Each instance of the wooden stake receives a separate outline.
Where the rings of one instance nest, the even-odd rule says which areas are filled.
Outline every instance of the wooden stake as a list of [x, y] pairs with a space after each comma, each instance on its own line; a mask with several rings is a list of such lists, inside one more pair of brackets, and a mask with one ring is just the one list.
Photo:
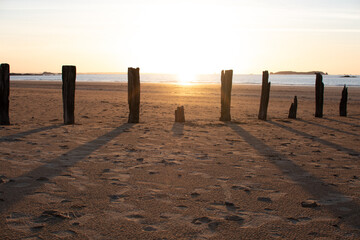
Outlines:
[[128, 68], [128, 94], [129, 114], [128, 123], [139, 123], [140, 100], [140, 81], [139, 68]]
[[342, 97], [340, 102], [339, 109], [340, 116], [345, 116], [346, 118], [347, 114], [347, 106], [348, 94], [348, 90], [345, 84], [344, 87], [342, 91]]
[[297, 111], [297, 96], [294, 97], [294, 102], [292, 103], [290, 108], [289, 111], [288, 118], [295, 119], [296, 119]]
[[74, 118], [75, 96], [75, 91], [76, 71], [76, 67], [74, 66], [62, 66], [62, 81], [63, 85], [62, 85], [63, 107], [63, 114], [64, 124], [74, 124]]
[[323, 110], [324, 92], [324, 85], [322, 80], [322, 76], [320, 73], [316, 73], [316, 91], [315, 89], [316, 106], [315, 117], [323, 118]]
[[268, 71], [263, 71], [262, 82], [261, 98], [260, 103], [260, 107], [259, 112], [258, 119], [267, 121], [266, 120], [267, 118], [267, 110], [269, 101], [270, 89], [271, 84], [269, 81], [268, 83], [269, 75]]
[[231, 116], [230, 112], [231, 104], [231, 96], [232, 84], [233, 70], [222, 70], [221, 75], [221, 114], [220, 121], [231, 121]]
[[0, 65], [0, 125], [10, 125], [9, 116], [9, 92], [10, 94], [9, 85], [9, 81], [10, 77], [9, 72], [9, 64], [4, 63]]
[[185, 119], [184, 108], [182, 105], [181, 107], [177, 107], [177, 110], [175, 110], [175, 122], [185, 122]]

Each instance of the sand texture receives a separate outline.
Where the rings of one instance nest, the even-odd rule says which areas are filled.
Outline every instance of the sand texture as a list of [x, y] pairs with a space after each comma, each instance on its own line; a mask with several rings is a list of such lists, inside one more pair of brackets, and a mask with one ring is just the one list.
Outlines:
[[[220, 85], [185, 86], [154, 84], [141, 84], [140, 124], [128, 124], [127, 85], [110, 83], [76, 83], [75, 125], [63, 125], [62, 115], [61, 82], [12, 82], [10, 97], [10, 126], [0, 126], [0, 239], [360, 239], [360, 88], [349, 87], [348, 117], [339, 117], [340, 87], [325, 87], [324, 119], [315, 118], [314, 87], [271, 86], [268, 121], [258, 121], [261, 86], [233, 85], [231, 104], [232, 122], [220, 122]], [[294, 95], [298, 97], [298, 120], [286, 119]], [[174, 123], [174, 112], [179, 105], [185, 108], [185, 123]]]

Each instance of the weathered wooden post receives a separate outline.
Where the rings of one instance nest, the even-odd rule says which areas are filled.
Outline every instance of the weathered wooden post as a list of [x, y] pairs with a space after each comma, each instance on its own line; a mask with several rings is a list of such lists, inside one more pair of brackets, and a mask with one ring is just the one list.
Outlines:
[[266, 120], [267, 118], [267, 110], [269, 101], [270, 89], [271, 83], [267, 80], [269, 79], [269, 75], [268, 71], [263, 71], [262, 82], [261, 98], [260, 103], [260, 107], [258, 117], [258, 119], [262, 120]]
[[177, 109], [175, 111], [175, 122], [185, 122], [185, 119], [184, 108], [182, 105], [181, 107], [177, 107]]
[[128, 123], [139, 123], [140, 102], [140, 81], [139, 68], [128, 68], [128, 96], [129, 112]]
[[294, 97], [294, 102], [292, 103], [290, 108], [289, 111], [288, 118], [295, 119], [296, 119], [297, 109], [297, 96]]
[[9, 116], [9, 87], [10, 89], [9, 82], [9, 77], [10, 79], [9, 70], [9, 64], [4, 63], [0, 65], [0, 125], [10, 125]]
[[221, 114], [220, 121], [231, 121], [231, 116], [230, 112], [231, 104], [231, 96], [232, 84], [233, 70], [222, 70], [221, 75]]
[[74, 124], [74, 118], [75, 96], [75, 92], [76, 70], [76, 66], [62, 66], [62, 86], [63, 108], [63, 114], [64, 124]]
[[347, 106], [348, 94], [348, 90], [345, 84], [344, 87], [342, 91], [342, 97], [340, 102], [339, 109], [340, 116], [345, 116], [346, 118], [347, 114]]
[[321, 73], [316, 73], [316, 88], [315, 92], [316, 102], [316, 106], [315, 117], [323, 118], [323, 110], [324, 92], [324, 85]]

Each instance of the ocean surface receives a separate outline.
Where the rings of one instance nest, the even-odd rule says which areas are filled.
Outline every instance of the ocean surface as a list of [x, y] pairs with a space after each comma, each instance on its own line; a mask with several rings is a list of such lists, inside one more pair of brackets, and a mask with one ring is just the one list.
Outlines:
[[[220, 84], [220, 74], [207, 74], [197, 75], [187, 79], [181, 79], [175, 74], [140, 74], [140, 81], [146, 83], [162, 83], [181, 84], [185, 83], [190, 84]], [[270, 75], [269, 80], [272, 85], [286, 85], [313, 86], [315, 83], [315, 75]], [[127, 74], [77, 74], [76, 81], [81, 82], [120, 82], [127, 83]], [[342, 86], [345, 84], [348, 86], [360, 86], [360, 76], [358, 75], [346, 78], [341, 75], [323, 75], [323, 81], [326, 86]], [[261, 84], [262, 80], [262, 75], [248, 74], [234, 74], [233, 79], [233, 84]], [[61, 75], [29, 75], [27, 76], [10, 76], [10, 81], [14, 80], [51, 81], [61, 81]]]

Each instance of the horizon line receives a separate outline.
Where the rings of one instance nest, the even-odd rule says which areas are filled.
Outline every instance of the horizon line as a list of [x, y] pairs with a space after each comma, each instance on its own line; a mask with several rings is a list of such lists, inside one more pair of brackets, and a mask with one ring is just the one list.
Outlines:
[[[291, 72], [298, 73], [298, 75], [301, 75], [301, 73], [318, 72], [322, 72], [326, 74], [327, 75], [360, 75], [360, 73], [354, 73], [356, 74], [350, 73], [343, 73], [339, 74], [339, 73], [335, 74], [322, 71], [290, 71], [284, 70], [286, 71], [269, 71], [270, 74], [278, 73], [279, 72]], [[25, 74], [33, 75], [60, 75], [61, 73], [62, 72], [57, 73], [45, 71], [43, 72], [10, 72], [10, 75], [15, 74], [27, 75]], [[127, 72], [80, 72], [75, 74], [83, 75], [90, 74], [98, 75], [105, 74], [103, 75], [110, 74], [127, 74]], [[161, 73], [153, 72], [140, 72], [140, 74], [160, 74], [173, 75], [177, 75], [180, 73], [173, 73], [165, 72]], [[263, 73], [261, 72], [259, 73], [234, 73], [234, 75], [260, 75]], [[221, 70], [219, 73], [214, 73], [216, 72], [210, 73], [197, 73], [194, 75], [204, 75], [221, 74]], [[285, 75], [297, 75], [295, 74], [282, 74]]]

